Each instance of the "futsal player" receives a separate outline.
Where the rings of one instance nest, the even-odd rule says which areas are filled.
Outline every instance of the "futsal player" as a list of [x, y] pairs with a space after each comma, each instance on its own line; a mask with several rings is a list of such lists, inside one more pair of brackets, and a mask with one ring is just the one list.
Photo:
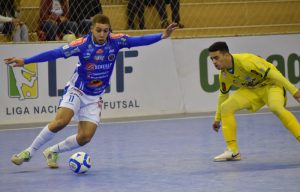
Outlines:
[[[261, 108], [262, 106], [267, 105], [270, 110], [277, 116], [282, 123], [293, 135], [300, 142], [300, 124], [294, 115], [285, 108], [286, 100], [286, 90], [300, 103], [300, 91], [281, 74], [274, 65], [268, 62], [264, 59], [256, 55], [248, 53], [236, 54], [231, 54], [227, 45], [226, 42], [214, 42], [209, 48], [209, 55], [215, 68], [219, 70], [220, 93], [219, 94], [217, 108], [213, 124], [213, 128], [217, 133], [222, 125], [223, 136], [227, 146], [226, 150], [218, 156], [214, 157], [214, 161], [220, 161], [241, 160], [241, 155], [238, 146], [236, 132], [236, 121], [234, 116], [235, 112], [243, 109], [247, 109], [254, 112]], [[238, 87], [240, 88], [229, 96], [229, 92], [232, 86]]]
[[19, 153], [12, 156], [11, 160], [15, 165], [20, 165], [24, 162], [28, 162], [34, 155], [45, 143], [49, 141], [61, 130], [68, 125], [74, 116], [78, 121], [78, 132], [68, 137], [64, 140], [44, 150], [43, 153], [49, 167], [54, 168], [58, 167], [57, 159], [59, 153], [76, 149], [90, 142], [100, 122], [100, 116], [103, 102], [101, 97], [105, 90], [109, 85], [116, 58], [120, 49], [149, 45], [164, 39], [168, 38], [177, 27], [175, 23], [171, 24], [165, 29], [163, 33], [152, 34], [143, 36], [135, 36], [131, 37], [123, 34], [115, 34], [111, 33], [111, 27], [109, 18], [101, 14], [93, 16], [91, 32], [87, 35], [59, 48], [41, 53], [37, 55], [27, 58], [16, 58], [14, 57], [5, 59], [5, 64], [13, 64], [14, 67], [19, 67], [31, 63], [43, 62], [60, 58], [67, 58], [73, 56], [77, 56], [79, 60], [73, 75], [65, 87], [65, 91], [59, 103], [59, 108], [54, 119], [43, 128], [29, 147]]

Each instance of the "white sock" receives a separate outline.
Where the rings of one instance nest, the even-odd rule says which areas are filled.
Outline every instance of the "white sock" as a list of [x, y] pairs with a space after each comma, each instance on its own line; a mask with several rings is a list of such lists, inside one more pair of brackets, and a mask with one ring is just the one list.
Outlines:
[[40, 147], [50, 140], [55, 136], [55, 133], [50, 131], [48, 127], [48, 125], [46, 125], [39, 134], [34, 140], [32, 143], [26, 150], [30, 152], [30, 156], [33, 156], [36, 151], [40, 149]]
[[76, 139], [77, 134], [71, 136], [66, 138], [66, 139], [59, 143], [54, 145], [55, 146], [50, 147], [50, 149], [51, 151], [59, 153], [73, 150], [74, 149], [81, 147], [78, 143]]

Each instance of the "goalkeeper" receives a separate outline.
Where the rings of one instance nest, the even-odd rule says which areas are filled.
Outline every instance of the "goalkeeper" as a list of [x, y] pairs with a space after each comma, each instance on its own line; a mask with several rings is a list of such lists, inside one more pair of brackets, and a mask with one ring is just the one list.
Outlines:
[[[215, 157], [214, 156], [214, 161], [219, 161], [240, 160], [241, 156], [239, 152], [236, 134], [236, 121], [234, 115], [235, 112], [243, 109], [247, 109], [254, 112], [261, 108], [262, 106], [267, 105], [272, 112], [279, 118], [282, 123], [293, 135], [300, 142], [300, 124], [293, 114], [285, 108], [286, 100], [286, 90], [292, 94], [297, 101], [300, 102], [300, 90], [292, 84], [279, 72], [275, 66], [260, 57], [253, 54], [244, 53], [242, 54], [231, 54], [227, 45], [225, 42], [216, 42], [209, 47], [209, 55], [215, 67], [220, 70], [219, 74], [220, 90], [215, 118], [213, 125], [213, 128], [217, 133], [222, 124], [222, 128], [224, 139], [227, 145], [227, 149], [221, 154]], [[229, 93], [231, 86], [239, 87], [239, 89], [229, 96]]]
[[57, 161], [59, 153], [72, 150], [80, 147], [90, 142], [100, 122], [100, 118], [103, 102], [101, 97], [105, 90], [110, 84], [110, 80], [119, 49], [149, 45], [164, 39], [168, 38], [177, 27], [175, 23], [171, 24], [165, 29], [163, 33], [152, 34], [143, 36], [136, 36], [130, 37], [123, 34], [112, 34], [110, 22], [109, 18], [100, 14], [93, 16], [92, 23], [91, 32], [87, 35], [59, 48], [52, 50], [27, 58], [9, 58], [5, 59], [5, 64], [11, 64], [15, 67], [20, 67], [26, 64], [47, 61], [64, 57], [65, 58], [73, 56], [77, 56], [79, 60], [73, 75], [65, 87], [65, 91], [59, 103], [59, 108], [54, 119], [50, 123], [46, 125], [28, 148], [12, 156], [11, 160], [14, 164], [19, 165], [30, 160], [33, 155], [47, 142], [51, 140], [58, 132], [68, 125], [72, 118], [78, 119], [78, 133], [68, 137], [59, 143], [45, 149], [43, 153], [49, 167], [54, 168], [58, 167]]

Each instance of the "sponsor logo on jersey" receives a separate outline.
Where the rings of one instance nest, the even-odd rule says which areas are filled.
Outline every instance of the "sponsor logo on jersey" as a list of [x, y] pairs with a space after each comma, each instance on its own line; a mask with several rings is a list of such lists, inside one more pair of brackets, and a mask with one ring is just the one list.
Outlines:
[[76, 48], [69, 50], [65, 51], [64, 54], [66, 57], [70, 57], [70, 56], [75, 54], [76, 53], [80, 52], [80, 50], [77, 46]]
[[105, 70], [110, 69], [113, 65], [113, 63], [103, 63], [105, 64], [100, 64], [95, 66], [95, 69], [97, 69], [100, 70], [98, 69]]
[[103, 49], [98, 49], [96, 52], [96, 54], [102, 54], [104, 52]]
[[97, 65], [93, 63], [88, 63], [87, 65], [86, 63], [85, 69], [88, 71], [101, 70], [105, 70], [110, 69], [113, 64], [114, 63], [109, 63], [99, 64]]
[[83, 54], [84, 61], [85, 59], [86, 61], [89, 60], [90, 56], [91, 58], [91, 53], [86, 52], [86, 53]]
[[252, 80], [250, 76], [245, 76], [244, 79], [246, 81], [251, 81]]
[[65, 45], [61, 48], [63, 48], [63, 50], [65, 50], [69, 48], [71, 46], [67, 45]]
[[252, 73], [261, 77], [263, 77], [263, 75], [258, 72], [254, 70], [251, 70]]
[[87, 39], [82, 37], [82, 38], [77, 39], [69, 43], [70, 46], [77, 46], [82, 44], [86, 42]]
[[95, 70], [95, 66], [97, 66], [93, 63], [87, 63], [85, 67], [86, 70], [89, 71], [94, 71]]
[[113, 61], [115, 58], [115, 54], [110, 54], [108, 57], [109, 62], [110, 61]]
[[38, 96], [38, 87], [37, 74], [38, 76], [37, 69], [37, 64], [35, 63], [30, 63], [32, 64], [28, 64], [23, 67], [14, 67], [8, 66], [8, 93], [9, 97], [14, 98], [19, 98], [19, 100], [30, 99], [39, 97]]
[[99, 87], [104, 83], [100, 80], [93, 80], [88, 83], [87, 84], [88, 87]]
[[95, 61], [103, 61], [105, 57], [104, 55], [95, 55], [94, 58]]
[[125, 36], [125, 34], [121, 33], [117, 34], [111, 34], [110, 38], [111, 37], [113, 39], [115, 39]]

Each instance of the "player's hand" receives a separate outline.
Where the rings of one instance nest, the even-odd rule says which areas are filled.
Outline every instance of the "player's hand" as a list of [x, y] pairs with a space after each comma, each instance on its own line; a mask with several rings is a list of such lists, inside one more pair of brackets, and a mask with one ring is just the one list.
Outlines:
[[14, 64], [11, 66], [16, 67], [20, 67], [24, 66], [24, 60], [23, 58], [19, 58], [12, 57], [4, 59], [4, 62], [9, 65], [10, 64]]
[[170, 37], [173, 31], [178, 28], [178, 24], [176, 23], [171, 23], [165, 30], [162, 36], [162, 39], [166, 39], [166, 38]]
[[296, 100], [300, 103], [300, 90], [299, 90], [293, 95]]
[[213, 125], [212, 126], [214, 131], [218, 132], [221, 126], [220, 121], [214, 121]]

